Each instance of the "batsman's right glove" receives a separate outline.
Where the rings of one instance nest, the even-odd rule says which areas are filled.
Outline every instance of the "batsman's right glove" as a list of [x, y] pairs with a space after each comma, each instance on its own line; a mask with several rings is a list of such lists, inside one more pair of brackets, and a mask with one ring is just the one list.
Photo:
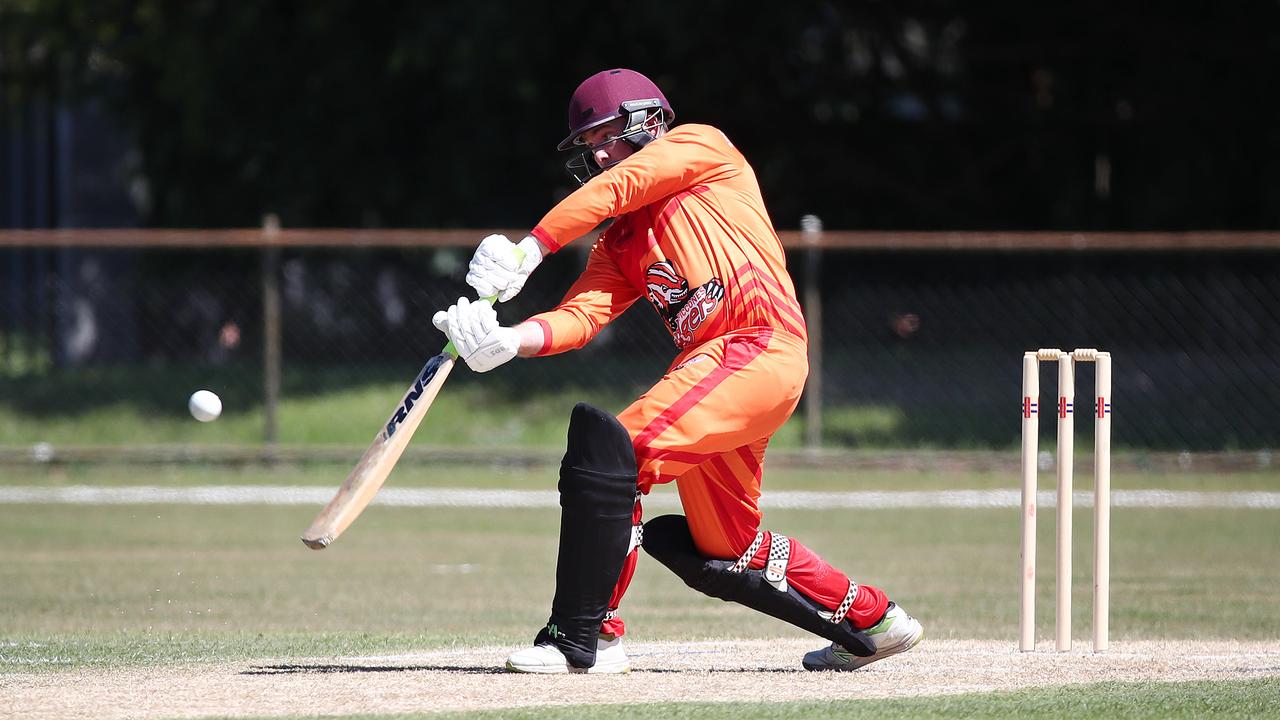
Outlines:
[[458, 302], [446, 311], [439, 311], [432, 318], [433, 325], [445, 333], [454, 346], [459, 355], [474, 372], [486, 372], [507, 362], [516, 356], [520, 346], [519, 334], [515, 329], [498, 325], [495, 308], [485, 300], [469, 301], [465, 298], [459, 298]]

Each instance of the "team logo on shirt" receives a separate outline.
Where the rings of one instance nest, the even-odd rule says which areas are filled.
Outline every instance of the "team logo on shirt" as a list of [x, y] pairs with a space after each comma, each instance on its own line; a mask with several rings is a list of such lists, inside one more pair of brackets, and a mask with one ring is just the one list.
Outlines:
[[646, 271], [646, 297], [668, 325], [677, 346], [683, 348], [692, 341], [697, 330], [716, 308], [724, 296], [724, 286], [717, 277], [690, 291], [687, 279], [679, 274], [674, 265], [668, 259], [651, 264]]

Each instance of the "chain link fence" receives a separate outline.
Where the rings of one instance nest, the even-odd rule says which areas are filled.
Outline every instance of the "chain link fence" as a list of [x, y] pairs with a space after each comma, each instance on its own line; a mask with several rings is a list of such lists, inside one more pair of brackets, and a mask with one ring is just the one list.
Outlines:
[[[827, 448], [914, 449], [1009, 449], [1018, 444], [1021, 353], [1039, 347], [1098, 347], [1114, 356], [1115, 447], [1173, 451], [1266, 450], [1280, 445], [1280, 242], [1269, 241], [1224, 249], [1169, 244], [1165, 248], [1043, 246], [1034, 236], [953, 249], [947, 235], [921, 245], [880, 241], [848, 243], [829, 232], [817, 246], [790, 232], [789, 264], [812, 317], [820, 314], [821, 396], [809, 417], [822, 423], [809, 438]], [[195, 441], [184, 400], [196, 388], [211, 387], [221, 394], [229, 415], [244, 414], [243, 434], [217, 437], [231, 442], [366, 443], [376, 426], [343, 403], [357, 403], [385, 414], [423, 361], [444, 344], [429, 317], [469, 291], [462, 279], [473, 242], [424, 247], [414, 240], [375, 247], [337, 230], [328, 246], [224, 242], [227, 236], [193, 231], [181, 241], [131, 245], [125, 230], [107, 247], [97, 247], [91, 230], [71, 241], [8, 233], [0, 259], [0, 445], [23, 446], [36, 442], [142, 445]], [[660, 375], [677, 351], [657, 318], [644, 306], [635, 307], [581, 352], [509, 364], [485, 376], [455, 371], [448, 390], [502, 408], [507, 435], [522, 438], [518, 425], [541, 417], [535, 400], [550, 397], [566, 418], [571, 397], [619, 409]], [[582, 241], [545, 262], [521, 295], [499, 311], [506, 323], [553, 306], [582, 267], [587, 243]], [[802, 443], [806, 413], [798, 410], [781, 442]], [[1092, 366], [1080, 366], [1076, 393], [1087, 396], [1092, 386]], [[276, 402], [310, 404], [309, 413], [275, 415]], [[264, 297], [278, 293], [279, 316], [265, 310]], [[1045, 372], [1042, 395], [1053, 394], [1055, 379]], [[273, 385], [274, 362], [280, 364], [278, 399]], [[278, 327], [278, 358], [268, 337]]]

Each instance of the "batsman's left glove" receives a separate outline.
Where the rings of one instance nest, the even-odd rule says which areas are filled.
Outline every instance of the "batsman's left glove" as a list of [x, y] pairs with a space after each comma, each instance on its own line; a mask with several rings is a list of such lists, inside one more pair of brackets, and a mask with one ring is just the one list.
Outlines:
[[542, 246], [534, 236], [528, 236], [519, 243], [512, 243], [504, 235], [494, 234], [483, 239], [469, 263], [466, 281], [482, 297], [496, 297], [498, 302], [507, 302], [520, 292], [532, 271], [540, 264], [543, 256]]

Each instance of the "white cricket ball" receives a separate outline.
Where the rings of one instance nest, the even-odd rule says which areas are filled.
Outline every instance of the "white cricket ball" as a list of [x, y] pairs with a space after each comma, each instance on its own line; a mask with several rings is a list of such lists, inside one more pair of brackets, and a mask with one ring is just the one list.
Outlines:
[[198, 390], [191, 395], [188, 402], [189, 411], [194, 418], [202, 422], [209, 422], [218, 418], [222, 410], [222, 403], [218, 395], [208, 390]]

